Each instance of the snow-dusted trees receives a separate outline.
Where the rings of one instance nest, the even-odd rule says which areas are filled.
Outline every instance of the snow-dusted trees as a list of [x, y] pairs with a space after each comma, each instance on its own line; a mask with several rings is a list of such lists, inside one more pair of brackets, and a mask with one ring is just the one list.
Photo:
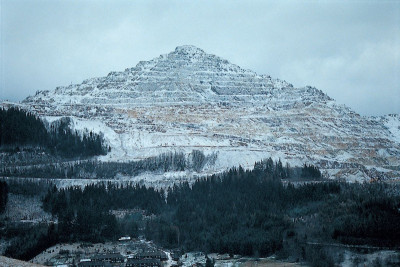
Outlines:
[[192, 153], [192, 165], [194, 170], [196, 171], [200, 171], [204, 166], [206, 159], [204, 153], [198, 150], [193, 150]]
[[0, 175], [7, 176], [46, 178], [114, 178], [119, 174], [129, 176], [136, 176], [141, 173], [146, 172], [154, 172], [158, 173], [189, 170], [201, 171], [206, 164], [214, 164], [217, 154], [213, 153], [206, 156], [200, 151], [193, 151], [189, 156], [181, 152], [174, 152], [164, 153], [154, 157], [150, 157], [139, 161], [119, 162], [82, 161], [77, 161], [74, 163], [66, 162], [62, 162], [50, 164], [43, 164], [35, 166], [23, 167], [11, 167], [0, 169]]
[[56, 126], [52, 126], [49, 132], [40, 118], [26, 111], [13, 107], [6, 110], [0, 108], [0, 148], [16, 149], [18, 150], [27, 146], [32, 147], [40, 147], [55, 155], [69, 158], [86, 157], [103, 154], [106, 154], [107, 148], [103, 146], [102, 138], [98, 135], [91, 132], [87, 135], [83, 134], [82, 136], [77, 133], [72, 131], [69, 127], [69, 121], [62, 121]]
[[189, 164], [191, 169], [196, 171], [199, 172], [204, 168], [206, 164], [213, 165], [215, 162], [217, 158], [217, 154], [216, 153], [212, 153], [208, 155], [205, 155], [202, 151], [198, 150], [193, 150], [191, 154], [191, 156], [189, 160], [190, 163]]
[[49, 149], [55, 154], [60, 155], [67, 158], [76, 157], [88, 157], [96, 155], [105, 155], [107, 152], [107, 148], [103, 146], [101, 137], [97, 134], [90, 132], [89, 135], [83, 134], [82, 137], [76, 132], [73, 132], [68, 126], [68, 120], [60, 123], [57, 127], [52, 127], [50, 131], [50, 140], [48, 144]]

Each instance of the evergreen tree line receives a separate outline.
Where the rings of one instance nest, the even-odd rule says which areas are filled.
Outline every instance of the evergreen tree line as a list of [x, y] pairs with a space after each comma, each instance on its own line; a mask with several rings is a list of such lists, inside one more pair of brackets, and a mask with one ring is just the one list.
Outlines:
[[[146, 221], [144, 233], [147, 239], [154, 240], [167, 247], [179, 247], [189, 250], [201, 250], [209, 252], [215, 252], [248, 255], [268, 255], [282, 248], [282, 233], [290, 227], [290, 223], [284, 218], [286, 209], [291, 205], [300, 203], [304, 199], [315, 201], [319, 200], [329, 193], [337, 193], [340, 189], [339, 184], [329, 183], [310, 185], [297, 189], [292, 186], [286, 187], [282, 185], [280, 175], [258, 162], [252, 171], [246, 171], [242, 168], [233, 168], [221, 175], [214, 175], [205, 179], [199, 179], [191, 186], [187, 182], [168, 188], [166, 193], [162, 190], [158, 191], [138, 185], [118, 186], [112, 184], [87, 186], [84, 190], [77, 188], [60, 189], [52, 188], [43, 200], [44, 209], [59, 217], [59, 231], [64, 240], [82, 239], [87, 240], [94, 240], [104, 235], [96, 229], [108, 228], [107, 234], [124, 234], [123, 230], [110, 219], [108, 213], [110, 209], [126, 209], [139, 208], [157, 215], [156, 219]], [[107, 223], [112, 223], [112, 226], [101, 225], [102, 217], [107, 218]], [[281, 164], [273, 162], [273, 169]], [[86, 220], [80, 219], [79, 216], [87, 216]], [[84, 226], [79, 222], [85, 222]]]
[[265, 159], [255, 163], [254, 170], [257, 172], [261, 172], [270, 177], [275, 177], [281, 179], [295, 179], [299, 178], [312, 179], [322, 179], [322, 175], [318, 167], [311, 164], [305, 164], [301, 167], [291, 167], [289, 163], [286, 163], [284, 167], [280, 159], [274, 162], [271, 157], [267, 159]]
[[[231, 169], [224, 173], [197, 180], [191, 185], [186, 182], [172, 186], [164, 191], [137, 185], [116, 186], [111, 183], [87, 186], [83, 188], [72, 187], [65, 189], [50, 187], [43, 199], [43, 208], [58, 217], [59, 223], [53, 228], [43, 232], [43, 237], [37, 237], [37, 243], [30, 242], [35, 249], [45, 241], [54, 242], [84, 241], [95, 242], [113, 240], [122, 235], [138, 235], [138, 224], [145, 228], [141, 232], [148, 240], [153, 240], [165, 247], [178, 248], [188, 251], [214, 252], [258, 256], [265, 256], [273, 254], [290, 256], [310, 262], [314, 266], [332, 266], [334, 261], [325, 250], [311, 250], [306, 241], [315, 241], [328, 243], [363, 244], [396, 248], [400, 246], [400, 197], [390, 185], [378, 183], [372, 184], [349, 184], [341, 182], [333, 182], [309, 183], [295, 186], [291, 184], [283, 185], [279, 174], [259, 162], [253, 170], [245, 170], [240, 167]], [[109, 210], [135, 208], [147, 211], [147, 215], [156, 214], [152, 217], [139, 219], [131, 218], [117, 219]], [[324, 256], [324, 265], [316, 258]], [[15, 249], [14, 242], [8, 251]], [[273, 161], [273, 166], [280, 165]]]
[[[120, 228], [124, 228], [123, 225], [119, 225], [114, 215], [110, 214], [110, 210], [123, 209], [140, 209], [145, 210], [150, 214], [154, 213], [159, 214], [165, 205], [165, 200], [163, 191], [157, 191], [153, 188], [148, 188], [144, 186], [132, 185], [120, 186], [110, 183], [106, 184], [89, 185], [82, 189], [74, 187], [59, 190], [55, 187], [50, 188], [43, 199], [43, 209], [58, 217], [58, 239], [63, 242], [83, 241], [96, 242], [101, 242], [107, 240], [115, 240], [118, 236], [127, 233], [122, 233]], [[131, 234], [133, 229], [125, 229]], [[130, 226], [135, 227], [135, 225]]]
[[[160, 213], [159, 209], [165, 205], [165, 199], [162, 192], [142, 186], [135, 185], [117, 186], [110, 183], [106, 184], [89, 185], [82, 189], [73, 187], [62, 189], [58, 189], [49, 183], [42, 182], [34, 188], [47, 189], [43, 196], [43, 209], [58, 217], [58, 224], [43, 224], [28, 226], [21, 224], [11, 224], [0, 230], [0, 235], [5, 238], [10, 238], [11, 242], [5, 252], [6, 256], [24, 260], [29, 260], [49, 247], [61, 242], [73, 242], [77, 241], [92, 242], [102, 242], [110, 240], [114, 241], [122, 235], [138, 236], [138, 224], [129, 217], [117, 221], [116, 217], [110, 213], [110, 209], [127, 209], [142, 208], [149, 212]], [[10, 185], [10, 192], [31, 196], [32, 192], [27, 188], [35, 182], [19, 183], [15, 182]]]
[[285, 179], [293, 176], [295, 171], [291, 171], [288, 162], [284, 168], [283, 165], [280, 159], [276, 162], [273, 161], [271, 157], [269, 158], [265, 160], [261, 160], [260, 162], [256, 162], [254, 168], [256, 172], [262, 172], [270, 177], [274, 176], [281, 179]]
[[6, 181], [8, 188], [8, 193], [25, 196], [28, 197], [33, 197], [35, 196], [44, 197], [47, 192], [49, 188], [53, 188], [54, 186], [55, 185], [51, 182], [46, 180], [39, 180], [35, 179], [31, 178], [33, 179], [10, 179]]
[[48, 248], [56, 244], [59, 240], [55, 231], [56, 227], [54, 224], [47, 225], [47, 224], [30, 225], [22, 224], [15, 224], [13, 225], [8, 225], [5, 229], [1, 229], [0, 232], [3, 238], [11, 239], [10, 245], [5, 249], [4, 255], [10, 257], [26, 261], [28, 261]]
[[7, 203], [8, 197], [8, 184], [4, 181], [0, 181], [0, 213], [4, 212]]
[[5, 167], [0, 170], [0, 175], [10, 177], [24, 177], [47, 178], [115, 178], [117, 174], [129, 176], [136, 176], [145, 171], [154, 172], [183, 171], [188, 169], [198, 171], [200, 171], [207, 163], [214, 164], [216, 158], [216, 154], [204, 155], [203, 151], [193, 150], [190, 156], [186, 157], [184, 153], [174, 152], [164, 153], [157, 156], [137, 161], [121, 162], [79, 161], [75, 163], [59, 163], [36, 166], [22, 167]]
[[321, 178], [321, 174], [320, 170], [316, 167], [310, 164], [311, 165], [304, 164], [301, 173], [301, 177], [304, 178]]
[[107, 148], [103, 145], [101, 136], [91, 132], [87, 135], [83, 133], [82, 138], [77, 132], [73, 132], [68, 126], [69, 121], [62, 121], [57, 127], [53, 125], [48, 132], [43, 122], [35, 115], [26, 111], [14, 107], [7, 109], [0, 109], [0, 149], [16, 149], [17, 151], [26, 147], [34, 147], [45, 148], [51, 153], [58, 156], [70, 158], [84, 157], [88, 157], [96, 155], [103, 155], [107, 153]]
[[54, 215], [58, 215], [70, 207], [74, 208], [77, 206], [86, 206], [88, 205], [96, 209], [107, 211], [115, 209], [131, 209], [138, 208], [146, 210], [150, 213], [159, 214], [161, 211], [165, 202], [164, 192], [162, 189], [158, 191], [151, 187], [141, 186], [137, 184], [117, 185], [110, 182], [106, 184], [101, 183], [94, 185], [87, 185], [82, 189], [78, 187], [70, 187], [63, 189], [58, 189], [54, 186], [49, 188], [43, 199], [43, 206], [44, 210], [50, 212]]
[[31, 113], [13, 107], [6, 110], [7, 109], [0, 108], [0, 147], [4, 147], [27, 146], [46, 146], [48, 141], [49, 136], [45, 126], [41, 120]]
[[260, 168], [263, 163], [258, 162], [253, 170], [245, 170], [240, 167], [231, 169], [225, 173], [198, 180], [191, 186], [187, 184], [176, 185], [167, 191], [167, 210], [174, 211], [172, 218], [169, 212], [162, 214], [159, 219], [148, 223], [148, 228], [154, 231], [148, 231], [148, 238], [158, 241], [164, 245], [173, 247], [181, 246], [189, 250], [201, 250], [207, 252], [214, 252], [247, 255], [267, 256], [283, 248], [283, 234], [291, 228], [291, 223], [286, 219], [288, 209], [304, 201], [320, 201], [326, 195], [338, 193], [341, 189], [338, 183], [332, 183], [310, 184], [296, 188], [292, 186], [283, 186], [281, 180], [283, 176], [275, 167], [280, 165], [278, 160], [271, 165]]
[[353, 245], [361, 244], [382, 247], [400, 248], [400, 205], [399, 188], [395, 186], [393, 194], [393, 189], [384, 183], [375, 183], [373, 184], [344, 184], [342, 191], [338, 199], [338, 203], [347, 203], [339, 207], [331, 207], [327, 205], [324, 213], [327, 218], [334, 218], [331, 233], [332, 238], [346, 244]]

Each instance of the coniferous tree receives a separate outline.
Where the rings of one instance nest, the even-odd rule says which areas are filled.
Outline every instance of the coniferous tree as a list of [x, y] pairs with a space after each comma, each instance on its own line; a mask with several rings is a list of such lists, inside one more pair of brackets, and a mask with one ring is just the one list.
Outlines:
[[7, 203], [8, 197], [8, 186], [6, 182], [4, 181], [0, 181], [0, 213], [4, 212]]
[[69, 119], [62, 119], [57, 126], [52, 124], [48, 132], [43, 122], [38, 117], [33, 114], [17, 108], [12, 107], [8, 109], [0, 109], [0, 148], [9, 148], [20, 149], [28, 146], [33, 147], [38, 147], [47, 149], [54, 154], [65, 157], [87, 157], [97, 155], [106, 154], [107, 149], [103, 146], [101, 136], [90, 132], [88, 137], [84, 133], [82, 138], [77, 132], [73, 132], [69, 127]]

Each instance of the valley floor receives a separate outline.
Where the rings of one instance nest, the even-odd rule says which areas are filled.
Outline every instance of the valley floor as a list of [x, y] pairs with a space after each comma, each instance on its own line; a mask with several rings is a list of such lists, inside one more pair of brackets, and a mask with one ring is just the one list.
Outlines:
[[[142, 250], [153, 250], [158, 249], [164, 251], [168, 256], [168, 260], [164, 261], [162, 265], [164, 267], [169, 267], [178, 264], [182, 266], [192, 266], [199, 263], [204, 265], [206, 260], [204, 253], [198, 252], [192, 252], [186, 253], [180, 257], [179, 261], [173, 261], [171, 257], [172, 252], [156, 246], [151, 241], [139, 240], [134, 240], [126, 242], [111, 242], [92, 244], [73, 243], [71, 244], [58, 244], [47, 249], [30, 261], [48, 266], [66, 265], [70, 266], [79, 262], [80, 260], [89, 258], [94, 255], [104, 253], [118, 253], [127, 258], [137, 253]], [[208, 257], [215, 260], [215, 267], [226, 267], [228, 266], [243, 267], [263, 266], [268, 267], [285, 267], [308, 266], [304, 264], [279, 261], [272, 258], [255, 258], [241, 257], [236, 255], [232, 258], [226, 254], [222, 255], [218, 254], [209, 254]]]
[[[127, 258], [143, 250], [163, 250], [168, 256], [168, 260], [164, 261], [162, 267], [169, 267], [178, 264], [185, 267], [197, 264], [205, 265], [206, 258], [204, 253], [200, 252], [191, 252], [183, 254], [180, 258], [178, 262], [172, 260], [171, 255], [172, 251], [166, 250], [157, 246], [151, 242], [139, 239], [126, 242], [111, 242], [92, 244], [86, 243], [58, 244], [44, 251], [31, 260], [34, 264], [21, 262], [22, 265], [2, 265], [6, 258], [10, 263], [13, 260], [0, 256], [0, 266], [53, 266], [62, 265], [73, 266], [78, 263], [82, 259], [87, 259], [94, 255], [104, 253], [118, 253]], [[340, 264], [335, 266], [347, 267], [378, 266], [385, 266], [385, 263], [390, 264], [386, 266], [397, 266], [399, 265], [400, 251], [387, 250], [383, 250], [367, 253], [362, 253], [349, 250], [344, 250], [340, 256], [342, 260]], [[274, 258], [276, 257], [262, 258], [241, 257], [237, 255], [231, 257], [227, 254], [214, 254], [208, 254], [209, 259], [215, 259], [215, 267], [287, 267], [310, 266], [304, 263], [281, 261]]]

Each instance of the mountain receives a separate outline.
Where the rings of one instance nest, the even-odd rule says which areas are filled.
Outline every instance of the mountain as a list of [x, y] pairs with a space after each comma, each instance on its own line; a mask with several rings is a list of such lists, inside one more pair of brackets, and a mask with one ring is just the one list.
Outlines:
[[21, 105], [45, 117], [50, 123], [64, 116], [72, 117], [72, 127], [80, 131], [90, 130], [102, 133], [113, 151], [100, 159], [108, 161], [139, 159], [170, 151], [181, 151], [188, 153], [193, 150], [200, 150], [207, 154], [217, 153], [217, 160], [203, 169], [203, 173], [217, 172], [235, 165], [250, 167], [258, 160], [271, 156], [296, 166], [306, 162], [318, 165], [326, 176], [357, 180], [381, 178], [390, 179], [400, 178], [400, 117], [396, 115], [379, 118], [361, 116], [344, 105], [340, 105], [320, 90], [309, 86], [296, 88], [288, 82], [243, 69], [217, 56], [209, 54], [194, 46], [179, 46], [172, 52], [149, 61], [141, 61], [134, 67], [121, 72], [111, 72], [105, 77], [88, 79], [81, 83], [57, 88], [53, 91], [40, 91], [24, 100]]

